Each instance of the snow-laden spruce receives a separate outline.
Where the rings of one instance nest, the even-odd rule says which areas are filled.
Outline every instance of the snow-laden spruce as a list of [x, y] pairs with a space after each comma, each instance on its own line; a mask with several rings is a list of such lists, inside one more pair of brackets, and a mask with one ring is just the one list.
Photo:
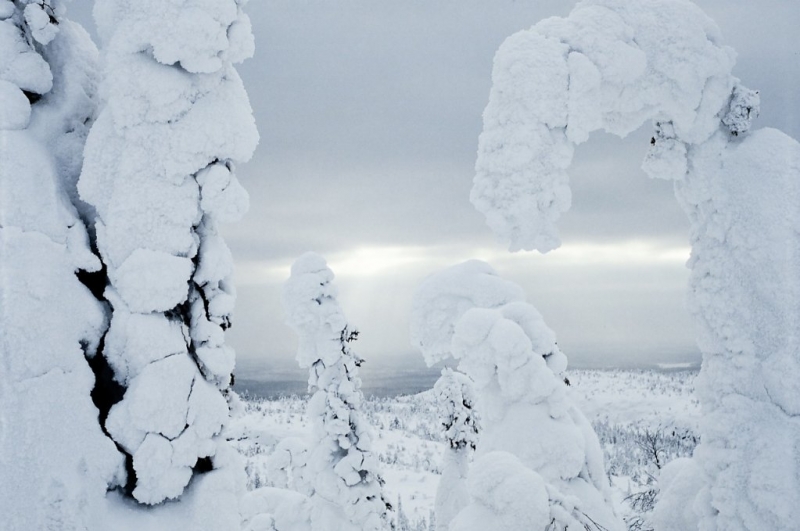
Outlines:
[[623, 526], [613, 507], [599, 442], [588, 421], [571, 402], [563, 374], [567, 366], [567, 358], [557, 347], [555, 335], [532, 305], [526, 302], [524, 293], [520, 287], [499, 277], [487, 263], [472, 260], [427, 277], [414, 294], [411, 332], [412, 344], [421, 350], [429, 362], [446, 358], [448, 352], [459, 361], [459, 368], [475, 382], [478, 409], [481, 413], [482, 429], [475, 460], [468, 474], [469, 505], [457, 514], [449, 526], [450, 531], [497, 530], [594, 529], [622, 530]]
[[439, 411], [440, 423], [443, 428], [446, 445], [442, 459], [442, 474], [436, 491], [435, 510], [436, 531], [448, 531], [450, 523], [457, 514], [470, 503], [466, 480], [468, 475], [470, 458], [477, 447], [480, 428], [479, 418], [476, 409], [476, 400], [473, 382], [469, 377], [446, 367], [434, 386], [434, 393]]
[[103, 46], [103, 108], [87, 139], [84, 168], [78, 186], [80, 197], [94, 208], [97, 245], [110, 281], [104, 295], [114, 309], [103, 353], [125, 395], [111, 410], [105, 425], [113, 440], [131, 457], [134, 476], [129, 478], [135, 500], [149, 505], [181, 497], [192, 477], [191, 520], [208, 529], [232, 529], [239, 524], [236, 497], [242, 473], [219, 434], [230, 416], [226, 395], [234, 365], [234, 352], [224, 343], [224, 332], [230, 325], [235, 295], [231, 281], [232, 261], [230, 252], [218, 232], [217, 223], [237, 220], [247, 209], [248, 197], [234, 176], [235, 163], [248, 160], [259, 140], [247, 96], [233, 64], [253, 55], [253, 40], [248, 17], [241, 11], [245, 0], [98, 0], [94, 13]]
[[111, 441], [103, 434], [91, 393], [96, 381], [87, 359], [94, 357], [107, 322], [102, 306], [78, 277], [100, 270], [102, 264], [91, 252], [86, 228], [72, 200], [82, 161], [81, 152], [94, 112], [96, 50], [84, 29], [66, 19], [62, 2], [0, 1], [0, 514], [1, 528], [11, 531], [39, 529], [92, 529], [102, 511], [106, 491], [124, 482], [124, 460]]
[[652, 177], [674, 179], [677, 198], [691, 220], [690, 305], [697, 323], [704, 364], [697, 384], [704, 414], [701, 426], [702, 442], [690, 464], [682, 461], [663, 473], [666, 483], [655, 517], [658, 530], [725, 530], [800, 529], [796, 508], [800, 502], [800, 398], [800, 339], [795, 332], [800, 312], [800, 144], [773, 128], [749, 132], [759, 106], [759, 96], [730, 75], [736, 53], [723, 43], [718, 27], [698, 8], [686, 0], [595, 0], [580, 3], [567, 18], [551, 18], [506, 39], [495, 57], [492, 92], [485, 112], [472, 200], [496, 233], [514, 249], [551, 250], [559, 245], [554, 222], [571, 205], [567, 174], [575, 145], [585, 141], [592, 131], [602, 129], [623, 136], [652, 119], [655, 131], [642, 167]]
[[358, 369], [362, 361], [351, 349], [351, 343], [359, 333], [350, 327], [336, 297], [336, 290], [332, 283], [334, 276], [322, 257], [314, 253], [307, 253], [296, 260], [291, 269], [291, 275], [284, 286], [283, 301], [289, 326], [298, 334], [299, 342], [297, 357], [300, 367], [309, 368], [309, 389], [312, 395], [308, 407], [314, 440], [309, 449], [304, 469], [311, 502], [310, 524], [315, 531], [353, 530], [366, 531], [393, 528], [393, 514], [383, 492], [378, 459], [372, 451], [373, 431], [359, 410], [363, 400]]

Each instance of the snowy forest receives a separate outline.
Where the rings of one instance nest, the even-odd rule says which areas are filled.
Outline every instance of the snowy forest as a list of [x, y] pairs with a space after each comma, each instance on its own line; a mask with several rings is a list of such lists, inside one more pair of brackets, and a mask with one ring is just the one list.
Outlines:
[[283, 319], [297, 340], [296, 364], [308, 374], [306, 396], [257, 396], [234, 388], [237, 359], [226, 333], [235, 323], [234, 257], [222, 229], [256, 209], [237, 174], [259, 148], [259, 132], [250, 103], [261, 91], [242, 82], [237, 65], [254, 56], [256, 43], [246, 0], [94, 0], [94, 34], [69, 17], [79, 0], [0, 0], [0, 530], [415, 531], [800, 531], [800, 143], [778, 129], [758, 126], [761, 94], [732, 75], [737, 56], [714, 21], [689, 0], [582, 0], [565, 16], [546, 18], [506, 38], [495, 52], [474, 169], [469, 201], [508, 252], [555, 255], [562, 243], [557, 224], [572, 206], [569, 170], [580, 146], [599, 130], [622, 138], [646, 125], [653, 133], [636, 157], [649, 178], [669, 181], [690, 225], [688, 306], [702, 359], [700, 372], [597, 371], [572, 369], [548, 317], [527, 291], [484, 260], [472, 259], [432, 271], [415, 288], [409, 311], [408, 348], [442, 375], [426, 392], [386, 398], [365, 395], [358, 328], [348, 320], [332, 265], [313, 250], [296, 257], [282, 284]]

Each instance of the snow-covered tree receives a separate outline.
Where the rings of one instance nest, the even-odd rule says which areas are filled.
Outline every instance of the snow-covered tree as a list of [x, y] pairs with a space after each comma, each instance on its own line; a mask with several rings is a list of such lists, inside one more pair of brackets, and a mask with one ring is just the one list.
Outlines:
[[350, 349], [359, 333], [349, 325], [336, 298], [336, 290], [332, 283], [334, 276], [322, 257], [314, 253], [307, 253], [295, 261], [291, 269], [291, 275], [284, 287], [283, 301], [288, 323], [300, 337], [297, 358], [301, 367], [309, 368], [309, 389], [312, 395], [307, 409], [311, 420], [314, 440], [306, 457], [305, 472], [309, 478], [312, 528], [316, 531], [337, 530], [376, 530], [393, 528], [393, 510], [384, 495], [377, 456], [372, 453], [372, 430], [360, 412], [363, 399], [358, 369], [363, 360]]
[[78, 184], [79, 196], [95, 210], [94, 229], [97, 247], [109, 279], [104, 295], [114, 309], [102, 354], [125, 394], [110, 410], [104, 427], [129, 459], [128, 491], [139, 503], [154, 504], [180, 497], [193, 477], [191, 519], [184, 526], [229, 529], [239, 525], [236, 495], [244, 474], [219, 435], [230, 414], [226, 396], [234, 363], [234, 352], [224, 344], [224, 332], [230, 325], [235, 293], [230, 279], [232, 264], [231, 254], [218, 232], [217, 223], [236, 220], [247, 210], [248, 197], [234, 175], [235, 163], [248, 160], [259, 140], [246, 93], [233, 64], [253, 55], [253, 42], [249, 21], [242, 9], [245, 0], [98, 0], [94, 13], [103, 46], [104, 77], [101, 88], [105, 104], [86, 142], [84, 167]]
[[0, 514], [1, 528], [13, 531], [35, 529], [94, 529], [103, 508], [106, 491], [124, 481], [123, 458], [98, 425], [98, 410], [91, 400], [95, 379], [88, 361], [98, 349], [107, 322], [103, 307], [80, 280], [101, 269], [100, 261], [91, 252], [87, 230], [74, 203], [74, 187], [81, 169], [83, 145], [94, 113], [95, 64], [97, 52], [84, 29], [66, 19], [62, 2], [35, 0], [1, 1], [0, 6]]
[[396, 527], [397, 531], [412, 531], [410, 522], [402, 506], [402, 500], [400, 496], [398, 496], [397, 505], [396, 507], [397, 519]]
[[622, 524], [614, 510], [604, 469], [602, 449], [588, 421], [571, 402], [563, 376], [568, 361], [557, 345], [554, 333], [547, 327], [538, 311], [527, 302], [521, 287], [501, 279], [487, 263], [468, 261], [428, 277], [416, 291], [413, 303], [411, 341], [429, 360], [440, 359], [450, 353], [459, 360], [459, 369], [474, 380], [483, 427], [475, 459], [468, 476], [469, 504], [455, 516], [448, 529], [455, 531], [494, 529], [511, 530], [622, 529]]
[[652, 177], [674, 179], [676, 195], [691, 221], [690, 304], [697, 323], [704, 360], [697, 387], [702, 406], [701, 441], [691, 465], [682, 462], [664, 471], [673, 487], [662, 491], [660, 504], [687, 509], [672, 523], [657, 506], [655, 517], [661, 531], [672, 529], [728, 530], [797, 529], [800, 448], [800, 337], [796, 332], [800, 306], [800, 144], [777, 130], [748, 131], [758, 112], [759, 97], [731, 75], [736, 53], [723, 43], [718, 27], [689, 0], [596, 0], [580, 3], [567, 18], [551, 18], [508, 38], [496, 53], [490, 102], [486, 108], [471, 199], [498, 235], [509, 241], [511, 249], [537, 249], [545, 253], [559, 245], [554, 222], [571, 205], [567, 173], [575, 146], [586, 140], [598, 128], [623, 136], [652, 119], [656, 128], [642, 168]]
[[473, 383], [469, 377], [446, 367], [433, 388], [439, 410], [440, 422], [444, 430], [446, 447], [442, 459], [442, 474], [437, 488], [435, 504], [436, 531], [447, 531], [452, 520], [459, 511], [469, 504], [466, 479], [468, 475], [470, 457], [477, 447], [480, 424], [476, 410]]

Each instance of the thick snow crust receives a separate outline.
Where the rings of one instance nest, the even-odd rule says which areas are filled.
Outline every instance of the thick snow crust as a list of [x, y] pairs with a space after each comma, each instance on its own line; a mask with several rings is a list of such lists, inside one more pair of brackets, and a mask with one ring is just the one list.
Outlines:
[[322, 257], [314, 253], [306, 253], [293, 264], [290, 277], [284, 287], [283, 300], [288, 323], [299, 335], [298, 360], [301, 366], [310, 368], [309, 389], [312, 394], [308, 407], [314, 439], [309, 448], [302, 471], [304, 478], [301, 482], [310, 496], [310, 522], [314, 530], [377, 530], [391, 527], [393, 520], [391, 508], [384, 498], [378, 460], [372, 451], [373, 431], [359, 410], [363, 400], [358, 369], [362, 361], [350, 348], [350, 343], [357, 338], [357, 332], [350, 328], [336, 297], [336, 291], [332, 283], [334, 276]]
[[59, 23], [54, 25], [36, 2], [0, 3], [0, 353], [0, 528], [11, 531], [38, 529], [95, 529], [107, 490], [124, 482], [124, 459], [98, 424], [98, 412], [90, 395], [96, 381], [86, 359], [94, 356], [107, 323], [103, 307], [75, 275], [79, 271], [98, 271], [102, 264], [91, 252], [86, 228], [70, 198], [80, 170], [82, 148], [91, 114], [96, 50], [84, 31], [63, 18], [61, 3], [51, 2]]
[[483, 426], [474, 463], [468, 477], [470, 503], [453, 520], [450, 529], [456, 531], [487, 529], [543, 529], [552, 522], [560, 529], [579, 527], [594, 521], [608, 529], [621, 529], [622, 523], [615, 513], [603, 465], [603, 455], [597, 438], [587, 420], [571, 402], [563, 376], [568, 361], [557, 345], [555, 335], [532, 305], [525, 302], [521, 288], [500, 278], [488, 264], [471, 260], [433, 275], [421, 284], [414, 297], [411, 336], [424, 352], [428, 347], [427, 359], [441, 359], [447, 343], [452, 356], [459, 360], [459, 368], [475, 382], [477, 405]]
[[[599, 128], [622, 136], [653, 119], [655, 132], [642, 167], [650, 176], [676, 180], [676, 196], [691, 220], [690, 305], [695, 316], [704, 363], [697, 385], [703, 411], [701, 423], [702, 442], [695, 454], [695, 462], [670, 472], [655, 518], [659, 529], [743, 530], [800, 529], [796, 508], [800, 502], [800, 471], [796, 443], [800, 434], [800, 346], [795, 332], [800, 311], [800, 236], [800, 144], [777, 130], [750, 131], [752, 120], [758, 116], [759, 94], [742, 86], [730, 73], [735, 53], [722, 44], [718, 29], [695, 5], [683, 0], [598, 0], [582, 2], [566, 19], [548, 19], [507, 39], [495, 56], [494, 85], [485, 113], [472, 200], [500, 238], [510, 242], [511, 249], [551, 250], [559, 245], [554, 223], [570, 203], [566, 172], [575, 146]], [[669, 520], [670, 507], [682, 510]]]
[[[224, 343], [224, 331], [230, 326], [235, 293], [231, 280], [233, 258], [218, 232], [217, 222], [237, 220], [247, 210], [248, 198], [235, 176], [235, 163], [249, 160], [258, 140], [248, 98], [233, 64], [253, 55], [253, 41], [247, 16], [242, 11], [244, 0], [186, 0], [178, 1], [98, 0], [94, 13], [104, 45], [104, 78], [100, 90], [105, 104], [92, 128], [86, 144], [84, 169], [77, 187], [82, 200], [90, 204], [98, 248], [111, 282], [104, 293], [113, 310], [104, 353], [117, 381], [126, 388], [123, 399], [112, 407], [105, 426], [114, 440], [132, 458], [136, 479], [133, 498], [148, 505], [179, 498], [193, 477], [192, 490], [211, 491], [242, 477], [234, 468], [242, 464], [219, 457], [224, 442], [219, 436], [230, 415], [227, 398], [235, 355]], [[238, 518], [237, 504], [215, 505], [220, 519], [230, 522]], [[208, 459], [214, 472], [200, 474], [194, 467]], [[200, 493], [184, 498], [187, 503], [208, 503], [208, 499]]]

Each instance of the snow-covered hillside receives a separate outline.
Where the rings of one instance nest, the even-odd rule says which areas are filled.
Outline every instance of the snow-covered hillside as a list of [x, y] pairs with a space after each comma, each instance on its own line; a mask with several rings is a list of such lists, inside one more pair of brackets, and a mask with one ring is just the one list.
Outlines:
[[[607, 472], [612, 484], [614, 500], [630, 529], [646, 529], [646, 526], [634, 527], [645, 517], [653, 506], [634, 502], [645, 501], [649, 492], [657, 492], [655, 480], [659, 467], [676, 458], [689, 455], [699, 441], [696, 429], [699, 416], [698, 402], [694, 395], [694, 371], [625, 371], [575, 370], [569, 372], [570, 394], [592, 423], [603, 447]], [[365, 418], [375, 429], [374, 451], [380, 459], [389, 499], [397, 505], [398, 530], [430, 530], [444, 447], [442, 427], [438, 425], [438, 410], [432, 389], [419, 394], [367, 399], [363, 406]], [[282, 440], [305, 439], [310, 435], [311, 426], [306, 415], [306, 398], [293, 395], [271, 400], [244, 394], [241, 414], [232, 421], [226, 437], [247, 458], [248, 488], [274, 485], [287, 461], [280, 454], [287, 445], [277, 446]]]

